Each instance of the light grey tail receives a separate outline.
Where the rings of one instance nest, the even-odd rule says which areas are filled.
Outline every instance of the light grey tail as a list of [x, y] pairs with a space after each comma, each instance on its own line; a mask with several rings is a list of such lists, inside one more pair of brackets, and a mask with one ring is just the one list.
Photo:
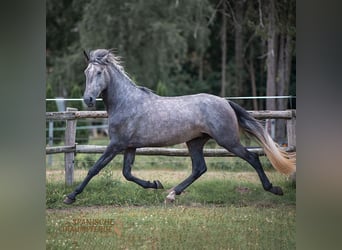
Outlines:
[[256, 138], [257, 142], [263, 147], [265, 152], [273, 167], [280, 172], [284, 174], [290, 175], [296, 171], [296, 153], [289, 153], [280, 148], [273, 140], [270, 136], [264, 129], [260, 122], [256, 119], [244, 109], [236, 103], [229, 101], [229, 103], [235, 112], [237, 117], [240, 128], [245, 132], [250, 135]]

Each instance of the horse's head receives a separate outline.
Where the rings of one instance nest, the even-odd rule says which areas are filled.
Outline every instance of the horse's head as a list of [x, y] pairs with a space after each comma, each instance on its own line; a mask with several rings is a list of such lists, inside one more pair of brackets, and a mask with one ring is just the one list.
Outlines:
[[88, 66], [84, 71], [86, 78], [86, 88], [83, 97], [85, 104], [89, 107], [94, 107], [96, 103], [96, 99], [107, 87], [109, 83], [110, 79], [110, 75], [108, 71], [107, 62], [107, 57], [110, 52], [107, 50], [96, 50], [90, 52], [90, 57], [85, 53], [86, 58], [88, 62]]

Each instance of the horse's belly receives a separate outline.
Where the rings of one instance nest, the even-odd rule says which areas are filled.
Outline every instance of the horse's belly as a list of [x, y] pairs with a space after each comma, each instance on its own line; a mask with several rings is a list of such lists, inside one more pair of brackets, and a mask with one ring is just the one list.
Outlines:
[[131, 144], [130, 146], [144, 147], [155, 147], [168, 146], [178, 144], [185, 142], [202, 135], [200, 128], [189, 125], [191, 124], [180, 125], [182, 124], [174, 125], [162, 123], [157, 126], [152, 127], [152, 126], [140, 131], [132, 137]]
[[149, 146], [169, 146], [178, 144], [186, 142], [191, 140], [197, 137], [201, 136], [201, 133], [190, 132], [181, 134], [168, 134], [165, 130], [165, 134], [160, 134], [157, 136], [152, 140], [151, 141]]

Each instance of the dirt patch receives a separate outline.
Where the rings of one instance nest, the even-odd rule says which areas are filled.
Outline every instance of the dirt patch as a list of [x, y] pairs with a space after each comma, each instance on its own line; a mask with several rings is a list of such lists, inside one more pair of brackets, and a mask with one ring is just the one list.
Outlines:
[[247, 194], [251, 192], [251, 190], [249, 188], [245, 187], [238, 187], [234, 190], [237, 192], [241, 194]]

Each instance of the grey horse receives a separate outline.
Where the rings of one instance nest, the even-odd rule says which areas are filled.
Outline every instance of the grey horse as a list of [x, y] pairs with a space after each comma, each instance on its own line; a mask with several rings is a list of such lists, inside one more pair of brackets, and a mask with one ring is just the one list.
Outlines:
[[120, 152], [124, 152], [123, 175], [127, 180], [132, 181], [145, 188], [161, 189], [163, 185], [157, 180], [151, 182], [140, 179], [132, 175], [131, 168], [135, 158], [136, 149], [142, 147], [157, 147], [173, 145], [185, 142], [192, 160], [192, 173], [183, 182], [170, 189], [165, 201], [174, 201], [176, 196], [180, 194], [207, 170], [202, 148], [210, 138], [214, 139], [218, 144], [248, 162], [256, 171], [265, 190], [277, 195], [284, 195], [280, 187], [272, 185], [265, 173], [259, 160], [259, 156], [241, 145], [239, 129], [252, 136], [260, 143], [272, 165], [281, 173], [288, 174], [295, 172], [295, 156], [282, 150], [278, 146], [264, 130], [260, 122], [255, 119], [245, 110], [235, 103], [213, 95], [205, 94], [199, 94], [174, 97], [163, 97], [155, 94], [147, 88], [136, 86], [124, 70], [118, 58], [110, 50], [98, 49], [85, 54], [89, 66], [85, 69], [86, 87], [83, 98], [85, 103], [88, 107], [95, 107], [96, 97], [101, 96], [105, 105], [108, 114], [109, 132], [110, 142], [103, 154], [91, 168], [83, 181], [73, 192], [66, 196], [64, 203], [69, 204], [75, 202], [77, 195], [81, 193], [90, 180], [96, 175]]

